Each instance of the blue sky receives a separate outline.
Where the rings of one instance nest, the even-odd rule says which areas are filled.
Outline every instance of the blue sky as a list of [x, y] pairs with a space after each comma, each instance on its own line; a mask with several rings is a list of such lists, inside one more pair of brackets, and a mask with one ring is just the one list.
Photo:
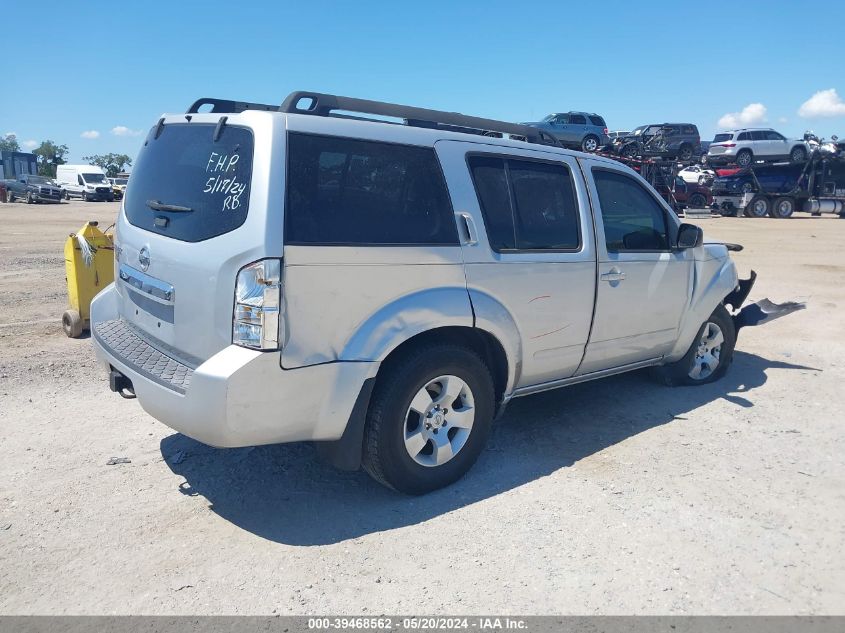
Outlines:
[[602, 113], [611, 129], [630, 129], [639, 124], [669, 120], [694, 122], [709, 139], [726, 113], [737, 113], [739, 123], [770, 125], [793, 137], [810, 128], [820, 135], [845, 134], [845, 58], [840, 37], [825, 34], [824, 25], [845, 24], [845, 3], [831, 0], [810, 5], [792, 2], [684, 2], [677, 0], [646, 2], [255, 2], [101, 2], [89, 0], [84, 3], [48, 2], [36, 13], [24, 2], [10, 2], [3, 10], [4, 33], [17, 32], [13, 47], [6, 46], [4, 87], [0, 96], [0, 134], [15, 132], [20, 142], [50, 139], [70, 146], [72, 162], [92, 153], [120, 152], [135, 156], [145, 132], [162, 112], [182, 112], [198, 96], [216, 96], [277, 104], [294, 89], [330, 92], [518, 121], [536, 119], [552, 111], [584, 110]]

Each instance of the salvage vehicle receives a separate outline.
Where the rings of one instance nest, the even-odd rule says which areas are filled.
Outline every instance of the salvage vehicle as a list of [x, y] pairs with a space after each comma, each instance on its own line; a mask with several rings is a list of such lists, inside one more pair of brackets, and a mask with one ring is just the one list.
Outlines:
[[706, 162], [711, 165], [729, 164], [734, 163], [741, 167], [747, 167], [756, 161], [774, 162], [787, 160], [796, 163], [803, 163], [809, 156], [810, 152], [807, 140], [788, 139], [771, 128], [745, 128], [716, 134], [708, 149]]
[[686, 182], [681, 176], [675, 178], [672, 194], [681, 208], [708, 208], [711, 206], [713, 199], [711, 188], [705, 185], [695, 184]]
[[128, 182], [128, 178], [114, 177], [109, 177], [108, 180], [112, 187], [113, 192], [115, 200], [122, 200], [125, 193], [126, 187]]
[[845, 218], [845, 160], [814, 153], [805, 164], [778, 164], [749, 167], [732, 173], [727, 173], [720, 171], [712, 186], [714, 196], [712, 207], [724, 216], [736, 216], [741, 212], [747, 217], [762, 217], [769, 216], [782, 219], [791, 217], [795, 211], [805, 211], [819, 216], [822, 212], [835, 213]]
[[659, 157], [688, 162], [700, 156], [700, 136], [697, 128], [694, 124], [686, 123], [664, 123], [639, 126], [626, 136], [616, 137], [611, 147], [612, 151], [626, 158], [649, 157]]
[[112, 187], [104, 171], [100, 167], [91, 165], [70, 165], [66, 164], [57, 166], [57, 173], [56, 180], [65, 191], [65, 198], [78, 197], [85, 201], [114, 201], [115, 197]]
[[697, 164], [694, 164], [679, 170], [678, 175], [686, 182], [691, 184], [706, 185], [711, 183], [715, 176], [715, 172], [712, 170]]
[[467, 472], [487, 443], [494, 417], [514, 398], [650, 366], [669, 385], [702, 385], [722, 378], [731, 363], [738, 329], [798, 308], [744, 303], [755, 277], [740, 281], [726, 244], [704, 242], [701, 227], [683, 223], [638, 173], [614, 160], [564, 149], [544, 130], [460, 114], [311, 92], [294, 92], [280, 105], [201, 98], [184, 113], [162, 115], [145, 138], [117, 221], [115, 239], [115, 282], [96, 296], [91, 307], [92, 341], [113, 392], [137, 400], [149, 414], [183, 434], [219, 448], [312, 440], [328, 461], [347, 470], [362, 467], [379, 482], [405, 493], [420, 494], [448, 485]]
[[55, 185], [50, 179], [43, 176], [30, 174], [21, 174], [16, 178], [3, 181], [6, 191], [6, 202], [13, 202], [17, 199], [25, 200], [29, 204], [43, 202], [61, 203], [61, 189]]
[[563, 146], [579, 149], [586, 152], [594, 152], [610, 143], [607, 126], [603, 117], [594, 113], [578, 112], [555, 113], [547, 116], [539, 122], [530, 122], [522, 124], [543, 130], [557, 139]]

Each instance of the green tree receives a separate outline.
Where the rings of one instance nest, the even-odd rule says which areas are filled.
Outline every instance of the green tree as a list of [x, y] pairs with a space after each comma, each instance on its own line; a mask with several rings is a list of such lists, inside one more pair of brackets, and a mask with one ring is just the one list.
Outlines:
[[132, 160], [128, 155], [109, 153], [104, 155], [95, 155], [83, 157], [83, 160], [88, 162], [89, 164], [101, 167], [109, 177], [113, 177], [127, 168], [131, 166]]
[[69, 151], [67, 145], [58, 145], [49, 139], [41, 143], [39, 147], [32, 151], [37, 157], [39, 174], [45, 176], [52, 178], [56, 177], [56, 166], [66, 163], [65, 157]]
[[20, 152], [20, 146], [15, 135], [16, 134], [8, 134], [0, 138], [0, 150], [5, 151]]

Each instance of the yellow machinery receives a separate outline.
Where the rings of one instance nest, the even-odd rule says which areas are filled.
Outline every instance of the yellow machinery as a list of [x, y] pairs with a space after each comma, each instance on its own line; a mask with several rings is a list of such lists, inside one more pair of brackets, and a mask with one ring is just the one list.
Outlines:
[[90, 327], [90, 305], [94, 296], [114, 280], [114, 248], [112, 236], [99, 230], [97, 221], [89, 221], [75, 234], [71, 234], [65, 242], [64, 252], [70, 309], [64, 312], [62, 319], [62, 325], [67, 336], [75, 338], [80, 336], [84, 330]]

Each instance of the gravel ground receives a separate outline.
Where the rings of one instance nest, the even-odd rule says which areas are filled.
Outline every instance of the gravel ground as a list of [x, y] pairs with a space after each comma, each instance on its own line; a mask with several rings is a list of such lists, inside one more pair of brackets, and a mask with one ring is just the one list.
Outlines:
[[[62, 244], [88, 218], [113, 223], [118, 204], [73, 202], [53, 205], [0, 204], [0, 486], [0, 614], [299, 614], [322, 613], [832, 614], [845, 612], [845, 446], [843, 381], [845, 377], [845, 221], [800, 215], [788, 221], [723, 218], [699, 221], [709, 236], [746, 245], [735, 257], [744, 277], [752, 266], [760, 276], [751, 298], [808, 298], [809, 310], [741, 334], [734, 365], [724, 381], [698, 388], [665, 388], [639, 372], [515, 401], [496, 426], [490, 446], [471, 473], [457, 485], [419, 499], [387, 492], [362, 473], [340, 473], [318, 461], [309, 444], [215, 450], [175, 433], [143, 413], [137, 403], [113, 396], [94, 362], [89, 340], [67, 340], [58, 323], [66, 301]], [[128, 457], [132, 462], [107, 466], [111, 457]]]

